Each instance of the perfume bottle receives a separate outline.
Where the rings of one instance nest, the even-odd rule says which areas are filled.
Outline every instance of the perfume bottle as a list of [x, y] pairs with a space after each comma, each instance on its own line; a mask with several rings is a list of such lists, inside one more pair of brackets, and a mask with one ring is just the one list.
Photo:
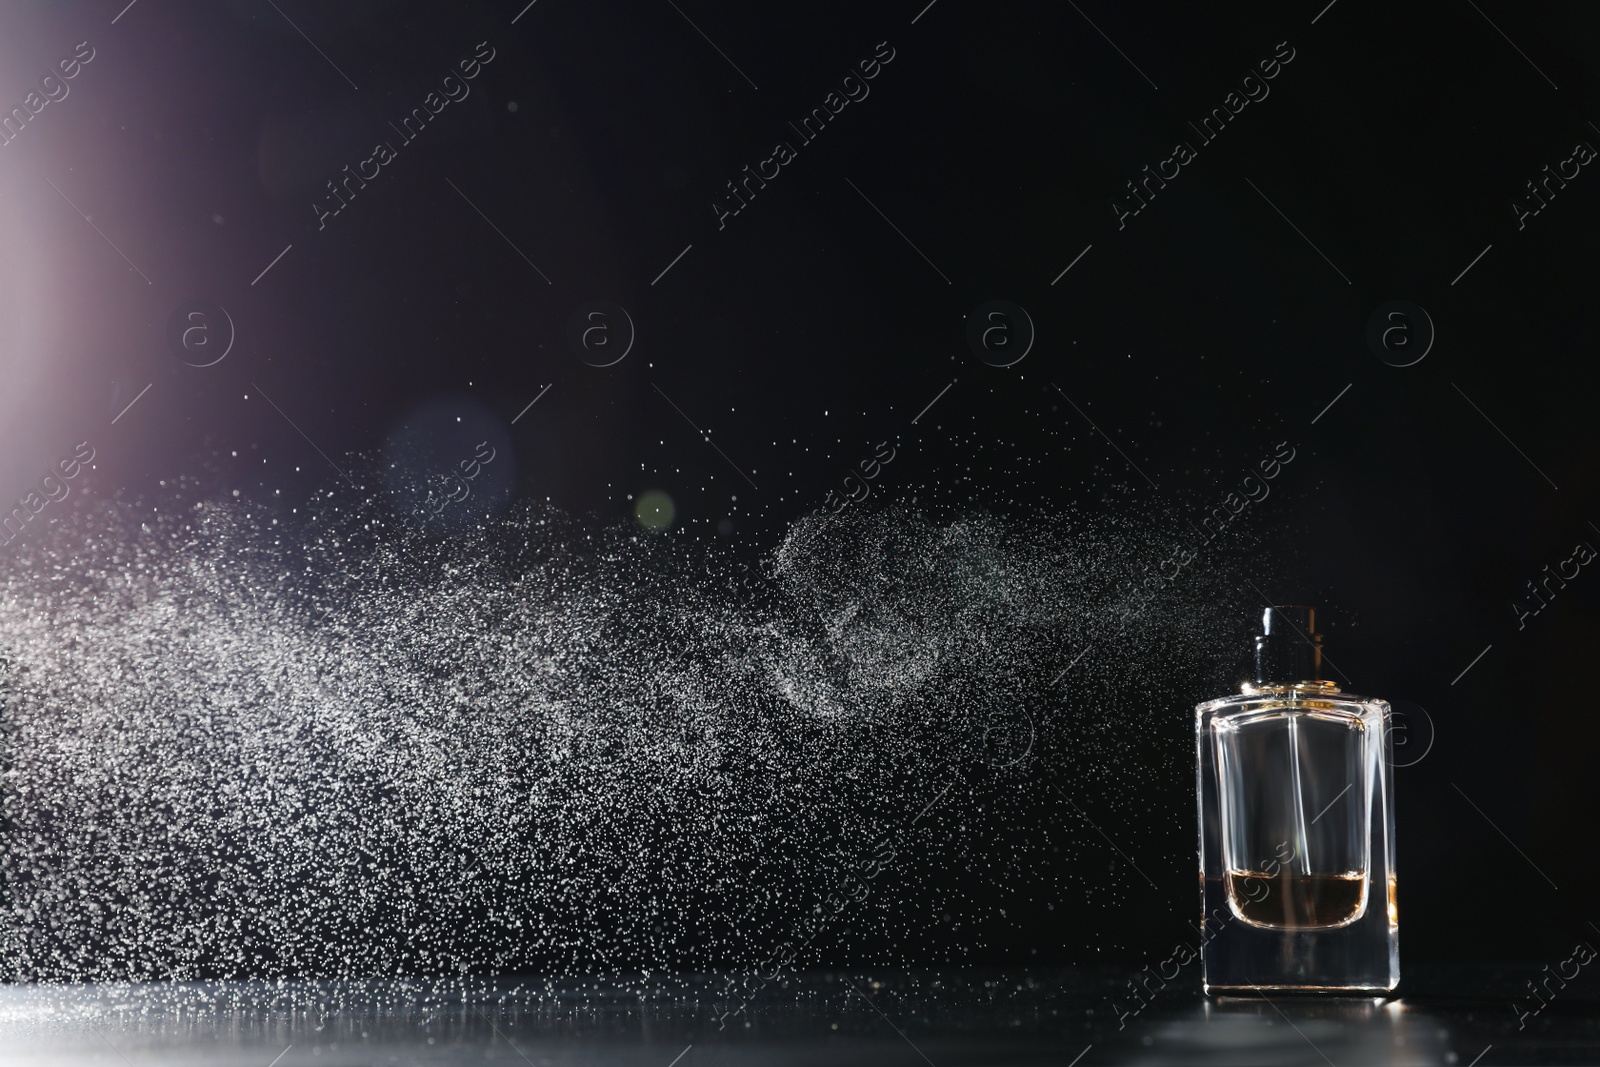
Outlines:
[[1204, 990], [1208, 993], [1272, 992], [1379, 993], [1392, 991], [1399, 981], [1394, 836], [1393, 750], [1387, 702], [1345, 693], [1322, 677], [1321, 635], [1316, 633], [1312, 607], [1278, 606], [1264, 610], [1261, 635], [1256, 636], [1253, 676], [1237, 694], [1205, 702], [1196, 707]]

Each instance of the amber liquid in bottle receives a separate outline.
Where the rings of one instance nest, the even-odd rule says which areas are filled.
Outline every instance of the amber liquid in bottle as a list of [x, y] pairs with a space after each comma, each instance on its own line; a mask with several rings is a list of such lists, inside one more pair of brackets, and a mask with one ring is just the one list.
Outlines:
[[1281, 869], [1275, 874], [1247, 871], [1228, 871], [1228, 889], [1233, 908], [1243, 920], [1255, 926], [1275, 929], [1328, 928], [1343, 926], [1362, 915], [1368, 881], [1364, 874], [1302, 874], [1291, 869]]

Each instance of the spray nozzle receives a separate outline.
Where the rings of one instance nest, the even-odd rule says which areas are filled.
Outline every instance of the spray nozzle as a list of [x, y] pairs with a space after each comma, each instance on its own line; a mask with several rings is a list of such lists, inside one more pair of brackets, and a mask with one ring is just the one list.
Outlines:
[[1302, 605], [1279, 605], [1266, 608], [1263, 613], [1262, 632], [1255, 637], [1255, 660], [1254, 681], [1256, 685], [1279, 684], [1321, 680], [1321, 635], [1315, 632], [1315, 608]]

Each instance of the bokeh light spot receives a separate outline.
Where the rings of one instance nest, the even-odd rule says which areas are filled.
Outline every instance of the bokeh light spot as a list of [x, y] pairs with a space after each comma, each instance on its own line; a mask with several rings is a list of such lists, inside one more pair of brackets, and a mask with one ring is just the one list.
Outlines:
[[650, 490], [640, 495], [635, 508], [635, 517], [639, 523], [649, 529], [664, 530], [669, 528], [675, 516], [675, 506], [671, 497], [665, 492], [658, 490]]

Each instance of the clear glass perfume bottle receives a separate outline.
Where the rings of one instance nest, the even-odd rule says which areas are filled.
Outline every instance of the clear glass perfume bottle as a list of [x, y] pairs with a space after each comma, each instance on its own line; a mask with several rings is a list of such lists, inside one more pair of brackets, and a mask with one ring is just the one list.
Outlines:
[[1388, 703], [1345, 693], [1321, 677], [1321, 641], [1310, 606], [1276, 606], [1263, 612], [1263, 632], [1256, 637], [1253, 679], [1241, 685], [1241, 692], [1196, 706], [1204, 990], [1208, 993], [1271, 991], [1350, 993], [1392, 991], [1399, 981], [1394, 839], [1393, 754]]

